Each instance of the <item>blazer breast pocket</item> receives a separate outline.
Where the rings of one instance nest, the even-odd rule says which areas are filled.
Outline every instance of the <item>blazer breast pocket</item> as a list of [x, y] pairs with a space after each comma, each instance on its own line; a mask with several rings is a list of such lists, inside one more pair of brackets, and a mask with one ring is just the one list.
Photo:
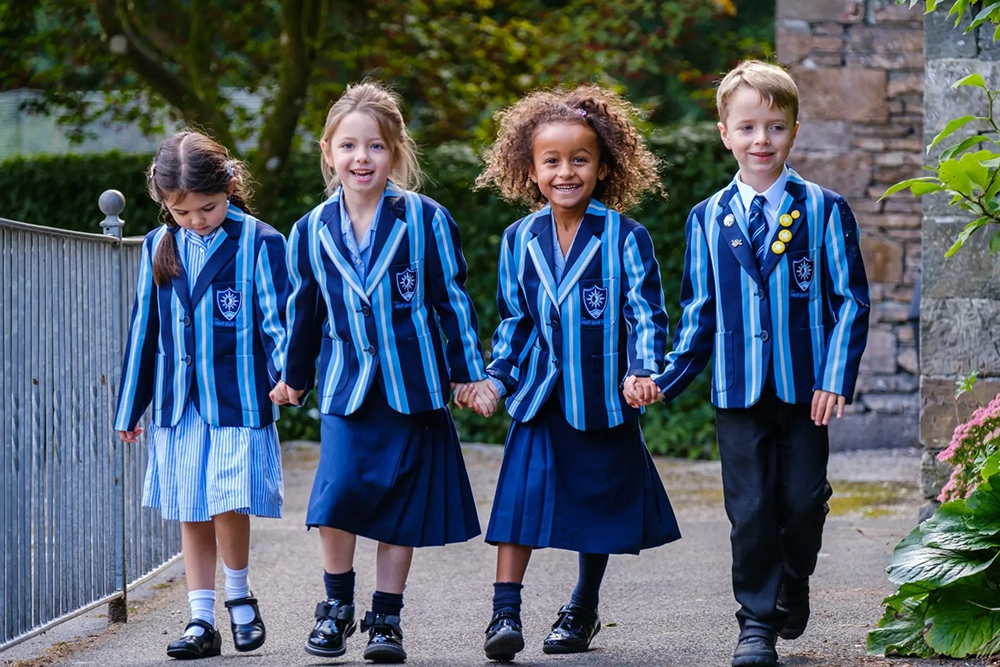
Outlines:
[[423, 304], [425, 287], [424, 283], [423, 260], [390, 265], [387, 272], [387, 278], [390, 282], [392, 307], [393, 311], [401, 310], [410, 311], [420, 308]]
[[580, 302], [580, 327], [586, 329], [604, 329], [611, 328], [616, 323], [618, 316], [618, 296], [617, 291], [618, 279], [613, 278], [609, 279], [581, 279], [576, 288], [579, 292]]
[[215, 331], [235, 333], [248, 327], [252, 319], [252, 283], [246, 282], [220, 282], [211, 284], [212, 310], [212, 326]]

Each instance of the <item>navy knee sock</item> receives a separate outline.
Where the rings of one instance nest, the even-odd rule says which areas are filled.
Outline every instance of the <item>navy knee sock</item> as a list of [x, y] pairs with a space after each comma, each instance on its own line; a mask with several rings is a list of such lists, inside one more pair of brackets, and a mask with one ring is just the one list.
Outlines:
[[571, 604], [593, 610], [597, 609], [599, 602], [599, 594], [601, 585], [609, 559], [609, 554], [581, 554], [579, 556], [579, 572], [578, 581], [570, 600]]
[[381, 614], [391, 616], [399, 616], [403, 605], [403, 594], [398, 594], [388, 593], [376, 590], [372, 597], [372, 604], [371, 609], [372, 613], [377, 615]]
[[523, 587], [522, 583], [511, 582], [498, 582], [494, 583], [493, 612], [495, 614], [504, 611], [509, 611], [520, 615], [521, 609], [521, 591]]
[[326, 591], [327, 599], [332, 600], [339, 600], [341, 604], [348, 605], [354, 603], [355, 574], [353, 569], [345, 573], [339, 574], [330, 574], [324, 571], [324, 582]]

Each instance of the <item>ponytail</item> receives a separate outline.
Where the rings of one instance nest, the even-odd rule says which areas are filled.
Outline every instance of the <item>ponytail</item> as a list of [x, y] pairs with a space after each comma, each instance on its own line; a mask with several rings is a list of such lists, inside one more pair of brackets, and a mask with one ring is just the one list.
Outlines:
[[181, 271], [176, 239], [176, 234], [179, 230], [179, 226], [174, 221], [168, 212], [166, 214], [167, 231], [161, 239], [154, 254], [153, 263], [153, 278], [156, 286], [163, 286], [181, 275]]

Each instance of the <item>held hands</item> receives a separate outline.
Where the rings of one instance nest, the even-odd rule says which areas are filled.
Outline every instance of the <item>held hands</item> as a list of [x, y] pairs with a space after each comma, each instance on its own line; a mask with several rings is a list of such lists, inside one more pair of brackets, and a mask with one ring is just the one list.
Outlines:
[[831, 392], [817, 389], [814, 393], [811, 408], [811, 418], [817, 426], [828, 426], [836, 410], [836, 418], [843, 418], [846, 401], [844, 396]]
[[634, 408], [644, 407], [650, 405], [663, 399], [663, 393], [650, 377], [642, 377], [630, 376], [624, 381], [623, 391], [623, 395], [629, 405]]
[[269, 396], [276, 405], [290, 405], [299, 406], [303, 395], [306, 391], [293, 389], [287, 385], [284, 381], [279, 381], [277, 385], [270, 391]]
[[122, 442], [131, 443], [135, 444], [138, 441], [138, 437], [143, 433], [143, 428], [137, 427], [130, 431], [118, 431], [119, 437]]
[[464, 383], [452, 383], [455, 404], [461, 409], [470, 408], [482, 416], [487, 417], [491, 416], [496, 409], [499, 401], [499, 396], [494, 386], [487, 378], [476, 382]]

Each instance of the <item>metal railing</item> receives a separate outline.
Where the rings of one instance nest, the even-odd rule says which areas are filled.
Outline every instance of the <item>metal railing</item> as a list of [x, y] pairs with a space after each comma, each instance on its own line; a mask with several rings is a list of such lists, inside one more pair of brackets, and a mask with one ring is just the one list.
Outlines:
[[142, 487], [148, 454], [145, 438], [137, 445], [122, 444], [113, 429], [114, 409], [141, 248], [141, 239], [121, 239], [123, 195], [109, 190], [100, 197], [105, 235], [65, 231], [0, 219], [0, 515], [0, 651], [97, 606], [107, 603], [110, 622], [127, 620], [127, 592], [176, 558], [180, 550], [179, 524], [162, 520], [158, 511], [141, 508]]

